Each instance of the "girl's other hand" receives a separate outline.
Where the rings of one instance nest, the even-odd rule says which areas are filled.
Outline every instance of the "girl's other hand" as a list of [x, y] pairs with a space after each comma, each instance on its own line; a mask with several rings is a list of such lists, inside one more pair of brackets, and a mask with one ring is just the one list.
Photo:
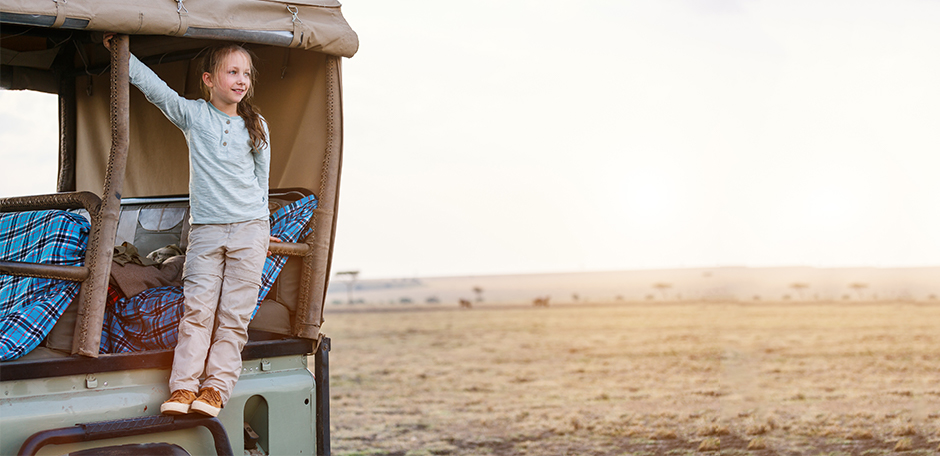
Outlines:
[[[272, 236], [270, 236], [270, 242], [282, 242], [279, 238]], [[272, 254], [273, 253], [269, 250], [267, 253], [268, 256], [271, 256]]]
[[109, 51], [110, 49], [111, 40], [115, 35], [115, 33], [112, 33], [108, 32], [110, 33], [105, 33], [103, 39], [103, 44]]

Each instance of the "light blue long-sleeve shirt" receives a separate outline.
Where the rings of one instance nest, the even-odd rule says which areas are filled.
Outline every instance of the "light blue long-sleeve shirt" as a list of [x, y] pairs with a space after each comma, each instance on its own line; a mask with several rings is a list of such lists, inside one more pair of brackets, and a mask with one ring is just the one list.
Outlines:
[[[129, 70], [131, 82], [143, 92], [147, 99], [159, 108], [173, 124], [182, 130], [189, 148], [189, 183], [191, 224], [221, 224], [268, 218], [268, 187], [270, 160], [270, 149], [267, 145], [256, 153], [252, 152], [248, 131], [242, 118], [238, 116], [229, 116], [204, 100], [192, 100], [181, 97], [136, 57], [131, 54]], [[266, 137], [270, 138], [267, 123], [263, 121]]]

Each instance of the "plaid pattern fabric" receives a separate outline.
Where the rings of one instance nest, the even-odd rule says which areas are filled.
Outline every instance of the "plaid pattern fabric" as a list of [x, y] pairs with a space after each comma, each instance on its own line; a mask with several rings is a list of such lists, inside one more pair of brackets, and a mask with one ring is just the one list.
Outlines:
[[[312, 228], [308, 224], [317, 206], [317, 199], [311, 195], [284, 207], [272, 214], [270, 221], [272, 235], [279, 238], [283, 242], [300, 242], [312, 232]], [[266, 260], [262, 275], [262, 285], [259, 291], [258, 305], [270, 291], [277, 276], [288, 260], [288, 255], [271, 255]], [[257, 312], [257, 305], [251, 317]]]
[[106, 300], [106, 306], [113, 306], [121, 300], [125, 298], [125, 296], [121, 290], [117, 287], [109, 283], [108, 286]]
[[[161, 287], [147, 290], [129, 299], [124, 299], [106, 308], [100, 353], [119, 353], [174, 348], [177, 342], [179, 322], [182, 316], [184, 296], [181, 287]], [[296, 242], [307, 237], [313, 230], [307, 225], [317, 205], [316, 197], [308, 196], [280, 209], [271, 216], [271, 234], [286, 242]], [[287, 260], [287, 256], [273, 255], [267, 258], [263, 269], [262, 282], [258, 300], [258, 305], [271, 289], [277, 277]]]
[[132, 298], [119, 300], [114, 306], [106, 307], [99, 353], [117, 353], [159, 349], [170, 349], [176, 346], [177, 338], [177, 329], [183, 310], [183, 296], [181, 287], [159, 287], [145, 290]]
[[[80, 283], [60, 280], [4, 275], [0, 275], [0, 360], [4, 361], [18, 358], [39, 345], [69, 304], [78, 294]], [[0, 260], [58, 265], [83, 266], [90, 224], [82, 217], [65, 211], [34, 211], [35, 212], [0, 213]]]

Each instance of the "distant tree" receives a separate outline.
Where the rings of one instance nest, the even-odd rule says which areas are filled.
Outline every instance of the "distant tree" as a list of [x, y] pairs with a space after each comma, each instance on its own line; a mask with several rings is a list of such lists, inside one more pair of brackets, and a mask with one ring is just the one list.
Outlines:
[[797, 293], [799, 296], [799, 300], [803, 300], [804, 296], [803, 295], [803, 290], [809, 288], [809, 284], [799, 282], [795, 282], [791, 284], [790, 283], [790, 288], [794, 289]]
[[346, 282], [348, 294], [348, 303], [353, 305], [353, 292], [355, 284], [359, 275], [360, 271], [356, 270], [351, 270], [349, 271], [345, 271], [337, 272], [335, 276], [346, 276], [347, 280]]
[[670, 289], [672, 286], [672, 284], [663, 282], [657, 282], [652, 285], [653, 288], [655, 288], [660, 291], [664, 300], [666, 299], [666, 290]]
[[483, 298], [482, 295], [483, 291], [484, 291], [482, 287], [478, 286], [474, 286], [472, 290], [476, 295], [476, 301], [479, 302], [483, 302]]
[[573, 293], [572, 295], [572, 299], [574, 302], [578, 302], [580, 298], [579, 294], [577, 293]]
[[853, 282], [848, 285], [850, 289], [851, 288], [854, 289], [858, 295], [860, 301], [862, 298], [862, 290], [866, 289], [869, 285], [867, 283], [857, 282]]

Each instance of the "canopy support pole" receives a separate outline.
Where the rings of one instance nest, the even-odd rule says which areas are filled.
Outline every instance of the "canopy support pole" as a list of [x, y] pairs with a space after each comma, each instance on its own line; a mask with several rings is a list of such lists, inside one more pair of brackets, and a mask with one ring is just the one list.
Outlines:
[[110, 153], [99, 210], [93, 214], [85, 261], [85, 265], [89, 270], [89, 277], [83, 282], [79, 296], [79, 305], [72, 353], [94, 358], [98, 357], [114, 243], [120, 214], [121, 193], [123, 185], [127, 158], [129, 139], [129, 41], [128, 35], [115, 35], [111, 41], [111, 145]]
[[318, 199], [318, 205], [310, 222], [314, 232], [305, 241], [310, 247], [310, 252], [303, 260], [299, 301], [291, 333], [297, 337], [317, 339], [323, 319], [323, 310], [326, 292], [329, 281], [331, 257], [335, 230], [342, 157], [342, 117], [340, 93], [340, 57], [327, 56], [327, 88], [328, 92], [327, 115], [327, 142], [321, 175], [319, 191], [316, 195]]
[[76, 134], [77, 129], [76, 112], [76, 82], [74, 74], [66, 70], [74, 63], [75, 52], [74, 47], [67, 44], [57, 59], [58, 97], [59, 131], [59, 173], [57, 183], [57, 192], [74, 192], [76, 188]]

